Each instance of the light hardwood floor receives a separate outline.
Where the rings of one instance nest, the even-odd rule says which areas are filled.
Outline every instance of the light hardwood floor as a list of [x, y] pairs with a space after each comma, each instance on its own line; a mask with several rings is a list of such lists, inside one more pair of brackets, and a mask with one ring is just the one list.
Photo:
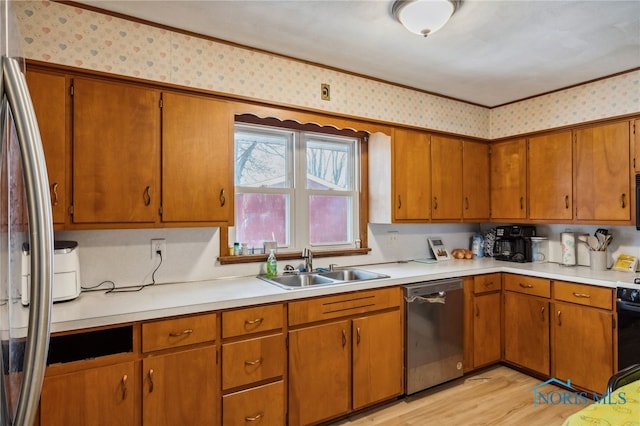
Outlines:
[[[504, 366], [496, 366], [382, 406], [333, 423], [332, 425], [358, 426], [381, 425], [387, 426], [416, 425], [436, 425], [441, 426], [456, 425], [499, 425], [546, 426], [561, 425], [568, 416], [581, 409], [585, 405], [541, 404], [534, 406], [534, 388], [542, 383], [539, 379], [533, 378]], [[564, 390], [549, 384], [535, 390], [543, 392]]]

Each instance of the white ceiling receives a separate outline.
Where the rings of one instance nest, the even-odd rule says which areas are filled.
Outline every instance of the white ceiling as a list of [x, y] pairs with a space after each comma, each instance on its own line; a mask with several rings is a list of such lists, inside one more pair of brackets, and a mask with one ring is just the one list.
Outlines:
[[640, 0], [543, 1], [539, 0], [466, 0], [443, 29], [426, 38], [408, 32], [390, 15], [392, 0], [299, 0], [277, 1], [273, 0], [191, 1], [86, 0], [81, 3], [279, 54], [490, 107], [582, 83], [640, 67]]

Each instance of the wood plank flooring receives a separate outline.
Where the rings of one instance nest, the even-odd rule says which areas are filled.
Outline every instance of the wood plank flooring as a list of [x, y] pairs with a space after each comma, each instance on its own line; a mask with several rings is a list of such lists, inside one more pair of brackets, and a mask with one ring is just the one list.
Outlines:
[[[365, 412], [332, 423], [332, 425], [357, 426], [382, 425], [386, 426], [463, 425], [501, 425], [544, 426], [561, 425], [568, 416], [580, 410], [585, 405], [540, 404], [534, 406], [534, 388], [542, 383], [540, 380], [518, 372], [505, 366], [496, 366], [490, 368]], [[563, 389], [549, 384], [537, 390], [543, 392]]]

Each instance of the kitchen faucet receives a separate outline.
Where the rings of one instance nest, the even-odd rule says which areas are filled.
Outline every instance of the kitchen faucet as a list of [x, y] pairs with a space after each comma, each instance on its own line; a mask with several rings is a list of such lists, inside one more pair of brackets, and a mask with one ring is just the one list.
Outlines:
[[311, 250], [307, 248], [304, 248], [302, 254], [302, 258], [305, 259], [305, 272], [312, 272], [313, 270], [313, 255]]

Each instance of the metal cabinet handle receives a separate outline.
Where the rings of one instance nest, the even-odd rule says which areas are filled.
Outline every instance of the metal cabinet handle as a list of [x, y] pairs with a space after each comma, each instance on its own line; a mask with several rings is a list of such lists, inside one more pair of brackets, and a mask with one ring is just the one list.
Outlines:
[[589, 294], [579, 293], [574, 292], [572, 293], [575, 297], [580, 298], [590, 298], [591, 296]]
[[469, 208], [469, 201], [468, 197], [465, 197], [465, 210], [468, 210]]
[[520, 199], [520, 209], [522, 210], [524, 207], [524, 197], [521, 196]]
[[624, 209], [626, 206], [626, 193], [623, 193], [621, 196], [621, 207]]
[[245, 417], [245, 421], [250, 422], [256, 421], [262, 418], [265, 415], [261, 412], [253, 416], [247, 416]]
[[144, 199], [144, 204], [145, 206], [149, 206], [151, 202], [150, 187], [151, 186], [147, 186], [144, 191], [143, 197]]
[[567, 195], [565, 195], [565, 208], [568, 209], [569, 209], [569, 196]]
[[225, 192], [224, 188], [223, 187], [220, 191], [219, 197], [220, 201], [220, 206], [223, 207], [224, 207], [226, 203]]
[[402, 205], [401, 199], [401, 195], [398, 195], [398, 204], [397, 208], [400, 209], [401, 209]]
[[437, 210], [438, 206], [438, 204], [437, 197], [434, 197], [434, 210]]
[[169, 335], [171, 337], [178, 337], [186, 335], [191, 334], [193, 333], [193, 329], [185, 329], [185, 330], [178, 332], [170, 332]]
[[545, 308], [543, 305], [541, 308], [541, 318], [544, 323], [545, 318], [544, 314], [545, 312]]
[[57, 190], [59, 185], [58, 184], [56, 181], [54, 184], [53, 182], [52, 189], [53, 197], [52, 204], [53, 206], [57, 206], [58, 204], [58, 194]]
[[358, 327], [356, 328], [357, 344], [360, 344], [361, 338], [360, 327]]
[[263, 322], [264, 320], [265, 319], [261, 317], [253, 320], [245, 320], [245, 325], [250, 325], [259, 324]]
[[122, 378], [121, 382], [122, 390], [122, 400], [125, 400], [127, 396], [128, 392], [127, 385], [128, 376], [125, 374]]
[[149, 369], [148, 375], [149, 383], [149, 393], [152, 393], [154, 390], [154, 380], [153, 382], [154, 371], [153, 369]]
[[518, 283], [520, 284], [518, 285], [522, 288], [533, 288], [533, 285], [529, 284]]
[[342, 330], [342, 346], [345, 347], [346, 345], [346, 331], [344, 330]]
[[475, 316], [478, 317], [479, 317], [480, 313], [478, 304], [476, 304], [475, 307]]
[[256, 360], [250, 361], [246, 361], [243, 363], [247, 366], [252, 366], [261, 364], [263, 362], [263, 358], [262, 357]]
[[558, 310], [557, 315], [558, 326], [562, 326], [561, 313], [561, 311], [559, 311]]
[[484, 285], [486, 288], [492, 288], [494, 286], [494, 282], [492, 281], [490, 282], [485, 282]]

